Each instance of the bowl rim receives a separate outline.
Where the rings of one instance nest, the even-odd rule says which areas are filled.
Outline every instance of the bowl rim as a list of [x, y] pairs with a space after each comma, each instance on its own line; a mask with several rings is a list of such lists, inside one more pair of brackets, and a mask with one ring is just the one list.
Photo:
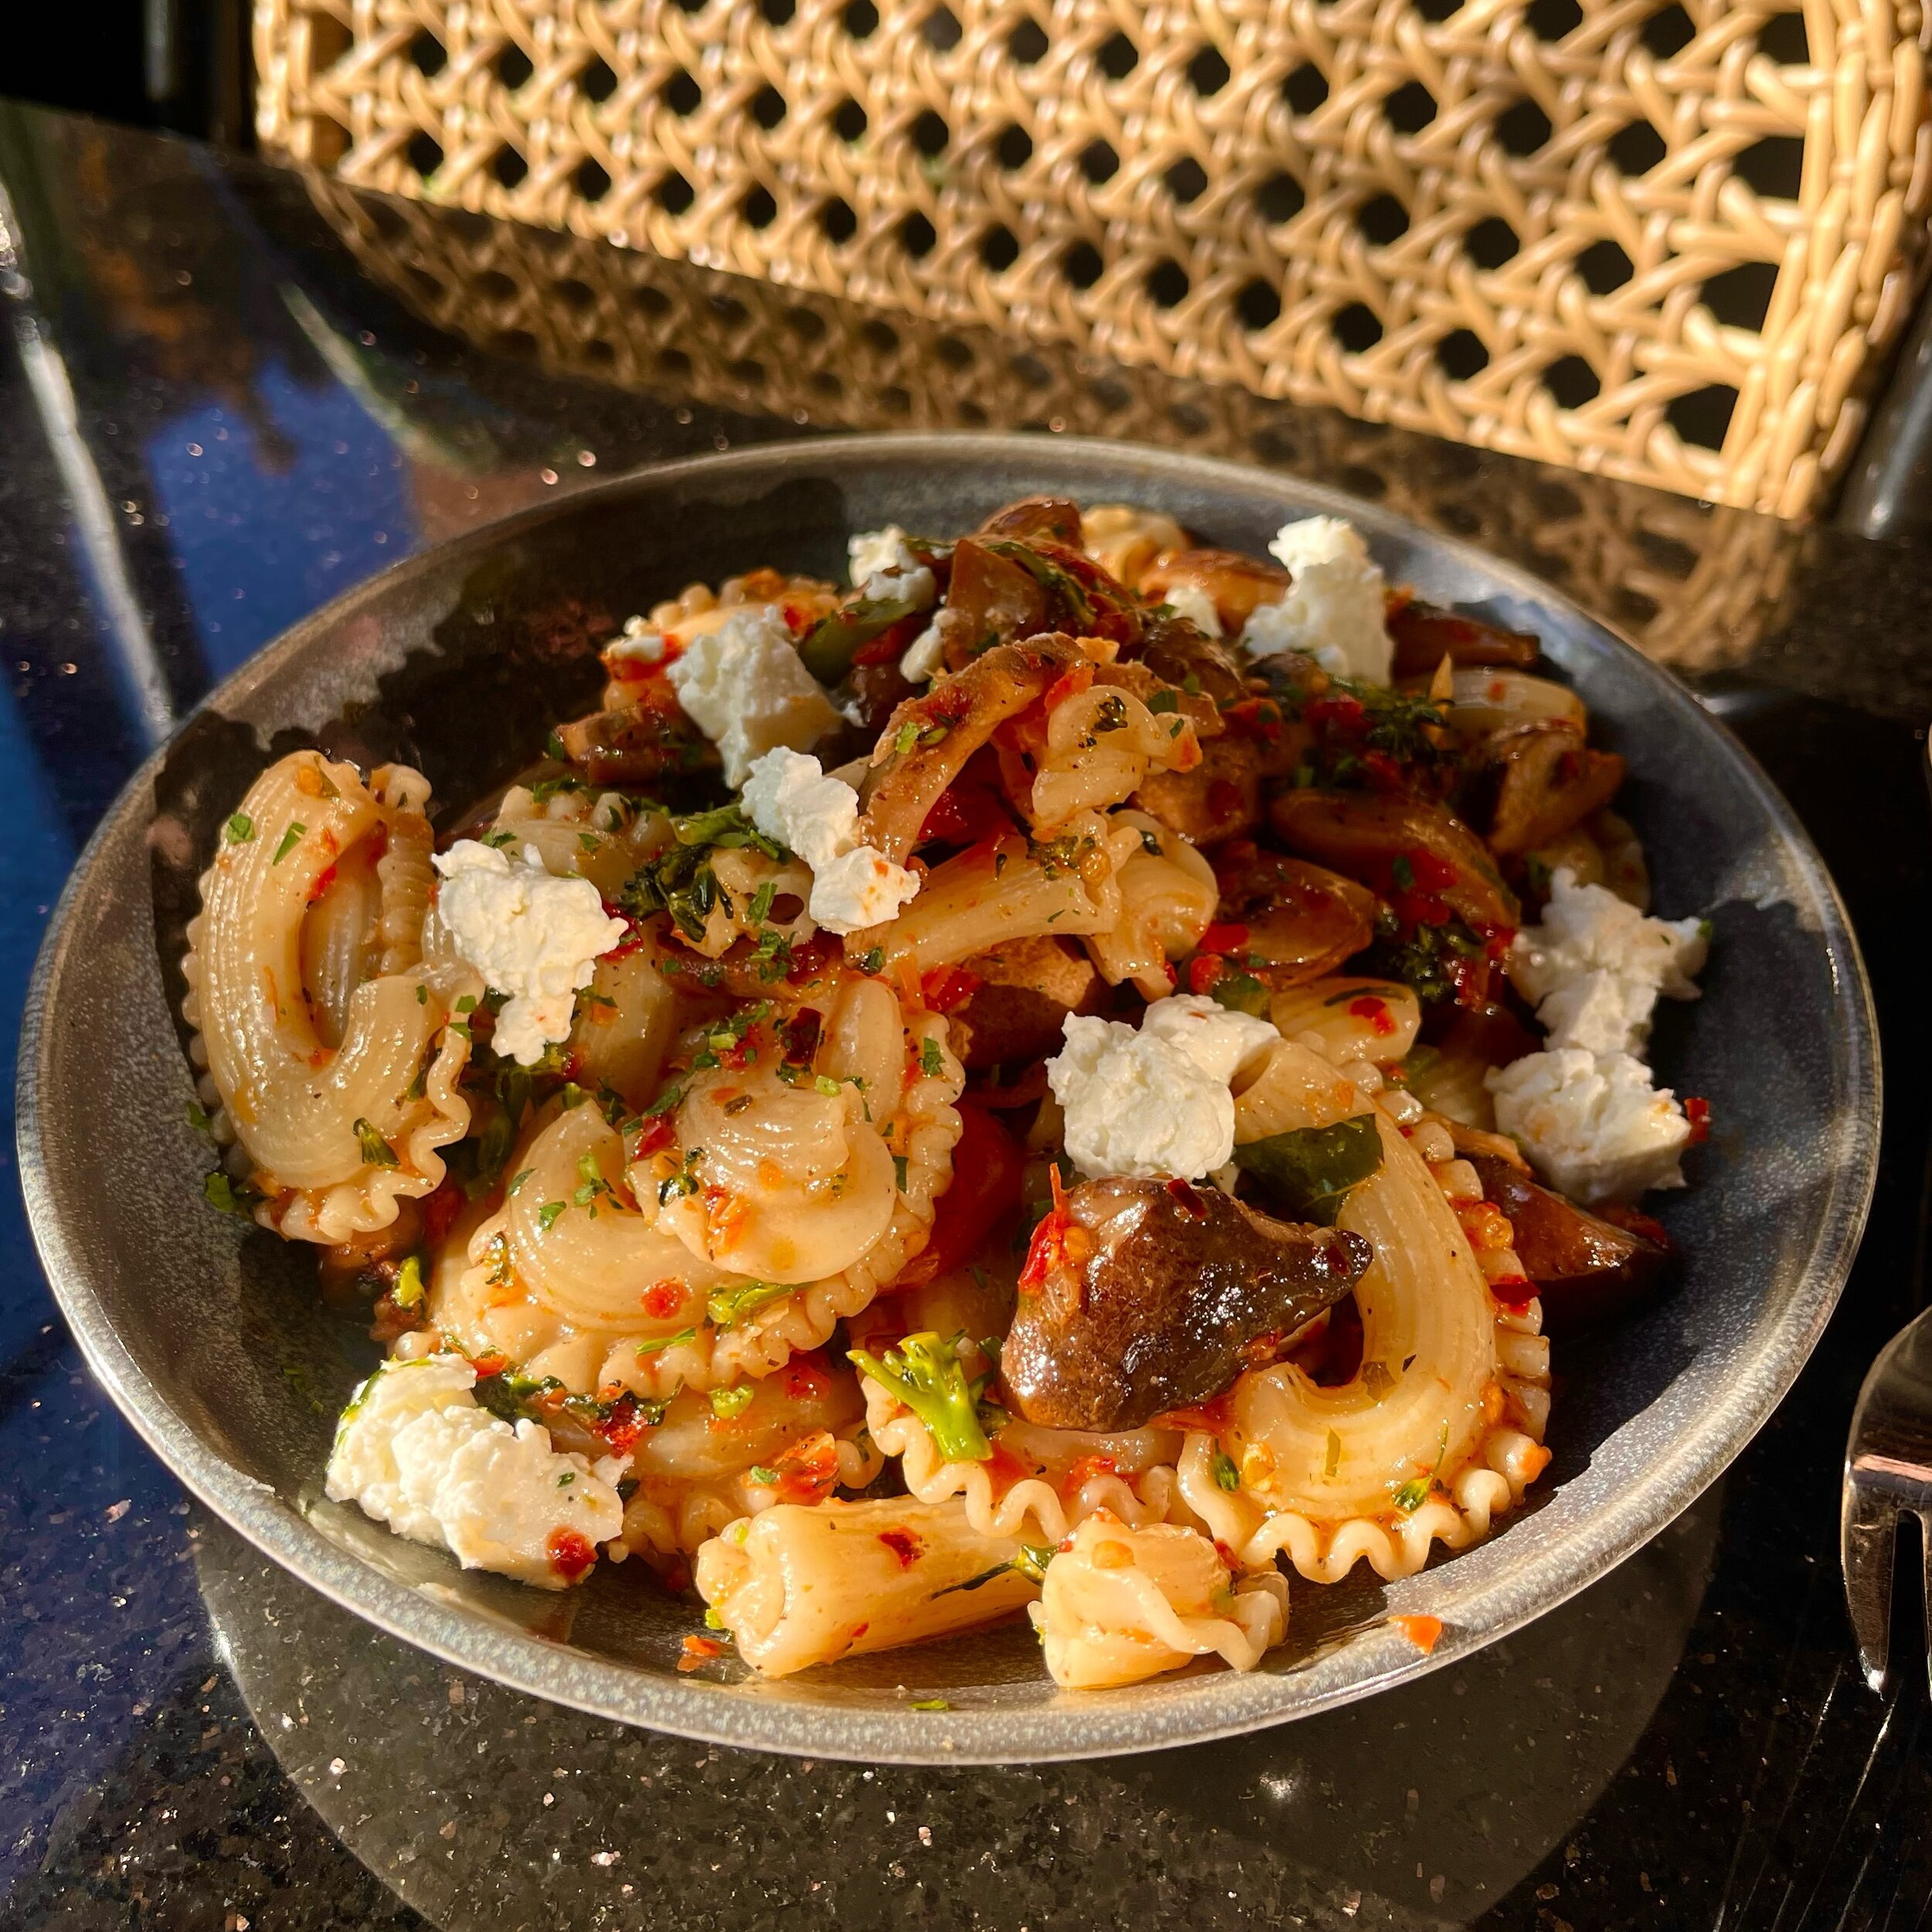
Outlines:
[[[815, 1757], [916, 1764], [1002, 1764], [1103, 1757], [1226, 1737], [1332, 1707], [1445, 1665], [1557, 1607], [1659, 1532], [1723, 1472], [1772, 1413], [1813, 1351], [1850, 1273], [1876, 1184], [1883, 1089], [1873, 998], [1856, 940], [1835, 884], [1801, 824], [1748, 751], [1677, 682], [1610, 625], [1521, 566], [1339, 491], [1253, 465], [1103, 439], [991, 433], [796, 437], [638, 466], [399, 560], [290, 627], [210, 690], [131, 776], [78, 857], [49, 920], [29, 988], [20, 1039], [15, 1128], [21, 1181], [36, 1249], [54, 1295], [92, 1372], [139, 1435], [196, 1497], [249, 1541], [325, 1596], [402, 1641], [515, 1689], [599, 1716], [709, 1743]], [[366, 604], [384, 599], [397, 579], [483, 554], [602, 498], [822, 465], [939, 461], [958, 454], [1017, 457], [1039, 468], [1064, 459], [1074, 489], [1083, 467], [1139, 468], [1150, 488], [1190, 481], [1245, 492], [1277, 492], [1284, 506], [1344, 516], [1371, 534], [1420, 536], [1433, 553], [1479, 570], [1512, 594], [1573, 611], [1606, 647], [1635, 661], [1656, 702], [1692, 715], [1780, 834], [1811, 893], [1834, 984], [1849, 1118], [1842, 1157], [1832, 1172], [1815, 1241], [1783, 1320], [1767, 1335], [1753, 1371], [1677, 1437], [1645, 1475], [1565, 1534], [1566, 1565], [1532, 1592], [1501, 1577], [1459, 1607], [1492, 1614], [1451, 1624], [1427, 1655], [1386, 1624], [1362, 1632], [1295, 1672], [1202, 1674], [1168, 1681], [1157, 1707], [1071, 1693], [1035, 1708], [860, 1709], [793, 1695], [762, 1696], [602, 1658], [511, 1626], [389, 1577], [326, 1536], [274, 1488], [239, 1469], [202, 1438], [142, 1369], [108, 1317], [55, 1206], [42, 1110], [58, 992], [99, 853], [134, 817], [151, 815], [155, 780], [178, 736], [204, 713], [225, 713]]]

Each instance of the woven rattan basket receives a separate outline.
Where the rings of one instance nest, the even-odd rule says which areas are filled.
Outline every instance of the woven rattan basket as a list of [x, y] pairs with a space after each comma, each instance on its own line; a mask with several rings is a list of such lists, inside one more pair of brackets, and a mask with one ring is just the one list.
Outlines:
[[1923, 17], [1913, 0], [1808, 0], [1801, 14], [1759, 0], [257, 0], [257, 124], [265, 147], [364, 185], [644, 249], [951, 324], [982, 323], [1163, 369], [1726, 503], [1803, 515], [1845, 464], [1917, 284], [1932, 191]]

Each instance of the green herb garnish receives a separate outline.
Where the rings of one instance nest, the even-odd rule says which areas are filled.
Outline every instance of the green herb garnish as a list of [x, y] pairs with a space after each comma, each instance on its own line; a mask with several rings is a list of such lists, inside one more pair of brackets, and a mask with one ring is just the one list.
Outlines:
[[352, 1124], [362, 1162], [372, 1167], [388, 1168], [400, 1166], [400, 1159], [391, 1145], [374, 1125], [366, 1118], [358, 1117]]
[[1349, 1191], [1375, 1173], [1382, 1164], [1383, 1147], [1376, 1116], [1365, 1114], [1324, 1128], [1304, 1128], [1236, 1145], [1233, 1156], [1236, 1165], [1252, 1177], [1267, 1212], [1284, 1220], [1332, 1226]]
[[252, 819], [245, 813], [237, 810], [226, 822], [225, 834], [230, 842], [237, 844], [250, 842], [253, 838], [255, 828]]

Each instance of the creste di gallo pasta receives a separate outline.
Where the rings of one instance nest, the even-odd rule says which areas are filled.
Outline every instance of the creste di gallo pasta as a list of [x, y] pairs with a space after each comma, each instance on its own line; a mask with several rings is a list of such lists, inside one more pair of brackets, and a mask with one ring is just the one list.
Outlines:
[[342, 1412], [326, 1494], [455, 1559], [556, 1590], [634, 1558], [611, 1587], [687, 1594], [687, 1667], [783, 1675], [999, 1621], [1029, 1618], [1053, 1681], [1084, 1694], [1185, 1668], [1252, 1670], [1289, 1640], [1295, 1594], [1366, 1571], [1394, 1580], [1495, 1532], [1550, 1463], [1551, 1328], [1652, 1291], [1672, 1251], [1640, 1197], [1676, 1185], [1710, 1108], [1655, 1084], [1646, 1056], [1658, 998], [1695, 997], [1708, 928], [1651, 917], [1641, 843], [1612, 807], [1624, 771], [1533, 639], [1386, 586], [1355, 530], [1328, 516], [1287, 525], [1262, 559], [1202, 546], [1158, 510], [1038, 498], [1006, 506], [967, 535], [857, 535], [849, 589], [762, 566], [663, 600], [607, 641], [600, 708], [556, 725], [547, 755], [439, 845], [420, 774], [291, 753], [236, 799], [211, 855], [184, 964], [197, 1105], [221, 1152], [209, 1201], [318, 1250], [325, 1270], [364, 1293], [383, 1359]]

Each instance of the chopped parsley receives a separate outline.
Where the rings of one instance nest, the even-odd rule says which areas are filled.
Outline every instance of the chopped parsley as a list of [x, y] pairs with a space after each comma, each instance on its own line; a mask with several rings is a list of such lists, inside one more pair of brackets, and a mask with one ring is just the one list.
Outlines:
[[709, 1405], [715, 1416], [725, 1420], [735, 1419], [748, 1407], [753, 1398], [754, 1390], [751, 1383], [745, 1383], [728, 1388], [712, 1389], [709, 1396]]
[[566, 1210], [566, 1202], [560, 1200], [546, 1203], [540, 1208], [538, 1218], [540, 1231], [547, 1233]]
[[412, 1254], [403, 1263], [390, 1296], [398, 1307], [406, 1308], [415, 1306], [423, 1299], [425, 1291], [420, 1256]]
[[236, 844], [247, 842], [253, 838], [255, 830], [253, 823], [249, 815], [237, 810], [227, 821], [225, 828], [226, 836], [230, 842]]
[[1394, 1506], [1404, 1514], [1413, 1514], [1428, 1498], [1446, 1458], [1450, 1424], [1446, 1419], [1440, 1426], [1438, 1457], [1434, 1468], [1425, 1475], [1415, 1478], [1398, 1487], [1394, 1492]]
[[272, 864], [277, 866], [295, 849], [306, 833], [306, 826], [299, 821], [292, 821], [287, 828], [273, 857]]
[[400, 1166], [400, 1159], [391, 1145], [375, 1126], [366, 1118], [358, 1117], [352, 1124], [362, 1162], [374, 1168], [390, 1168]]
[[1212, 1461], [1212, 1469], [1214, 1479], [1219, 1488], [1230, 1493], [1238, 1491], [1240, 1486], [1240, 1471], [1233, 1460], [1216, 1444]]
[[218, 1169], [206, 1176], [203, 1184], [204, 1199], [219, 1211], [245, 1220], [253, 1220], [253, 1208], [260, 1197], [247, 1183], [237, 1183], [224, 1170]]
[[730, 1287], [714, 1291], [706, 1297], [706, 1313], [710, 1321], [719, 1328], [732, 1328], [754, 1311], [790, 1291], [786, 1284], [752, 1280]]

